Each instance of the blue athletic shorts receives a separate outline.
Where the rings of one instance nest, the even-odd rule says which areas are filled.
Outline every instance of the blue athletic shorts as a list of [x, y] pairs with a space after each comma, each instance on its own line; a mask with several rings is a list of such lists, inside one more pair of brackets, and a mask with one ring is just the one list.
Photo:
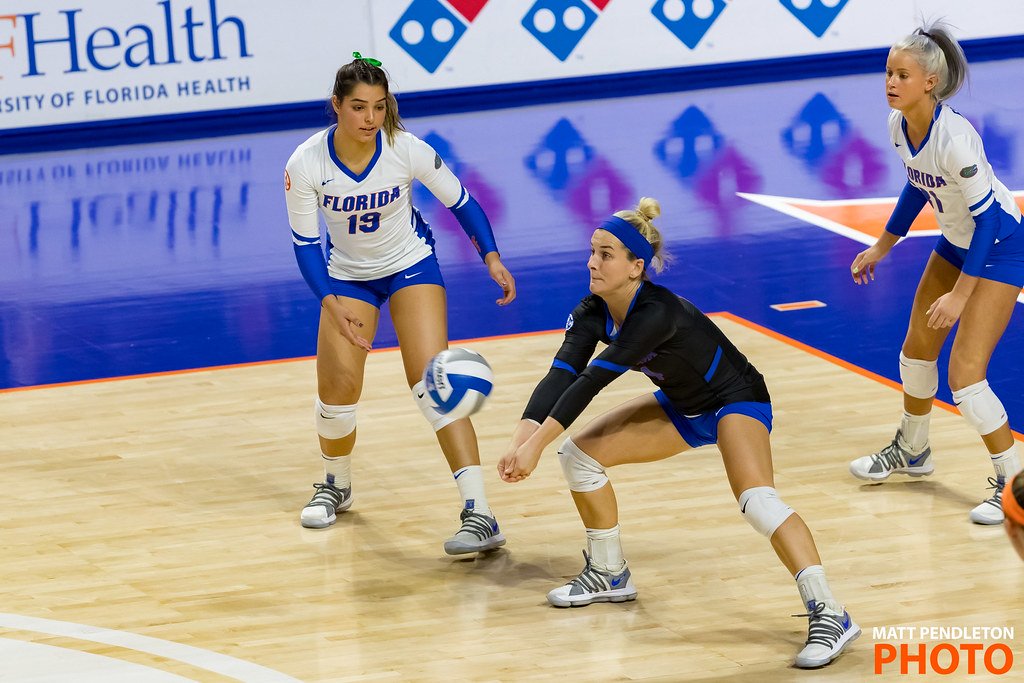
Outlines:
[[[986, 279], [1012, 285], [1019, 288], [1024, 288], [1024, 228], [1020, 228], [1005, 239], [1001, 240], [992, 247], [981, 276]], [[962, 270], [967, 250], [954, 245], [941, 235], [933, 249], [936, 253], [956, 267]]]
[[718, 423], [725, 416], [731, 414], [742, 414], [758, 420], [771, 432], [773, 417], [771, 404], [762, 402], [738, 402], [729, 404], [715, 411], [706, 413], [693, 417], [683, 415], [673, 406], [663, 391], [659, 390], [653, 394], [686, 443], [693, 448], [718, 443]]
[[379, 309], [394, 293], [403, 288], [414, 285], [429, 284], [444, 286], [439, 266], [435, 255], [431, 254], [407, 269], [383, 278], [362, 281], [330, 279], [332, 293], [337, 296], [343, 296], [366, 301]]

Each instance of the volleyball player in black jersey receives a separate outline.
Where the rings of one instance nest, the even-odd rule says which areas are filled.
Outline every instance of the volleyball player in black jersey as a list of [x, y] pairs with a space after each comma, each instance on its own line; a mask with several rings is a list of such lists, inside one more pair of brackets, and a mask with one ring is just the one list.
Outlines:
[[[642, 198], [635, 210], [618, 212], [593, 232], [589, 265], [591, 295], [584, 298], [567, 319], [565, 338], [546, 377], [537, 386], [512, 437], [509, 449], [497, 467], [504, 482], [521, 482], [535, 469], [543, 449], [569, 427], [602, 388], [628, 369], [645, 373], [659, 390], [631, 400], [607, 412], [562, 443], [558, 456], [588, 537], [585, 568], [575, 579], [547, 594], [550, 603], [557, 606], [584, 606], [596, 601], [625, 602], [637, 596], [620, 544], [616, 498], [604, 470], [616, 464], [658, 461], [694, 447], [718, 443], [729, 481], [745, 520], [770, 540], [781, 561], [795, 577], [801, 598], [808, 608], [809, 636], [795, 662], [799, 668], [826, 666], [861, 632], [830, 591], [812, 536], [801, 518], [779, 499], [774, 487], [769, 434], [772, 422], [770, 398], [762, 376], [709, 318], [689, 302], [649, 280], [648, 269], [659, 270], [664, 262], [661, 236], [651, 222], [661, 211], [654, 199]], [[609, 345], [591, 361], [599, 341]]]

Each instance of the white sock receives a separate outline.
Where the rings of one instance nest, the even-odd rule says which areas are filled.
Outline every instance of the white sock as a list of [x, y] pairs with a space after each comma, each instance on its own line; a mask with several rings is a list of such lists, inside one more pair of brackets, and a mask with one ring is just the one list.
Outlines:
[[989, 454], [998, 479], [1004, 481], [1010, 481], [1022, 468], [1017, 454], [1016, 443], [1013, 443], [1007, 450], [997, 454]]
[[492, 516], [486, 497], [481, 466], [477, 465], [471, 465], [459, 469], [453, 474], [465, 507], [470, 507], [476, 512], [487, 515]]
[[844, 609], [834, 598], [832, 594], [822, 566], [818, 565], [811, 565], [801, 570], [795, 577], [799, 593], [804, 604], [813, 609], [813, 603], [824, 602], [827, 609], [841, 615]]
[[351, 485], [351, 459], [349, 455], [332, 457], [322, 454], [322, 458], [324, 462], [325, 476], [325, 481], [339, 489], [349, 488]]
[[585, 529], [588, 541], [588, 553], [594, 566], [600, 569], [616, 573], [622, 570], [625, 564], [620, 539], [620, 528], [618, 524], [609, 529]]
[[910, 452], [916, 455], [922, 452], [928, 444], [930, 413], [923, 415], [914, 415], [904, 412], [900, 427], [901, 435], [905, 445]]

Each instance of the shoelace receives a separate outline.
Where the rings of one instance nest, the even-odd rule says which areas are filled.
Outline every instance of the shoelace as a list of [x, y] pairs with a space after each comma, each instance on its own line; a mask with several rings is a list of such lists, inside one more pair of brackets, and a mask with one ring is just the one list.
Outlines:
[[465, 509], [460, 513], [460, 517], [462, 524], [459, 533], [465, 532], [473, 535], [483, 541], [493, 535], [491, 524], [489, 523], [484, 515], [474, 513], [472, 510]]
[[899, 446], [895, 437], [893, 442], [884, 448], [878, 453], [872, 455], [872, 465], [881, 461], [885, 469], [895, 469], [906, 464], [902, 455], [902, 450]]
[[319, 505], [331, 506], [336, 509], [342, 500], [343, 494], [337, 488], [326, 483], [318, 483], [313, 485], [317, 492], [306, 506]]
[[994, 506], [1001, 510], [1002, 508], [1002, 504], [1001, 499], [1005, 484], [1005, 480], [999, 479], [992, 477], [988, 477], [989, 488], [995, 489], [995, 492], [993, 496], [986, 500], [984, 502]]
[[818, 602], [812, 611], [804, 614], [790, 615], [794, 617], [807, 617], [809, 621], [808, 637], [804, 645], [819, 644], [831, 649], [845, 632], [842, 622], [842, 617], [823, 613], [826, 606], [824, 602]]
[[578, 576], [568, 582], [568, 585], [577, 587], [586, 592], [594, 593], [609, 590], [610, 587], [604, 575], [592, 567], [591, 559], [585, 549], [583, 553], [585, 560], [585, 567]]

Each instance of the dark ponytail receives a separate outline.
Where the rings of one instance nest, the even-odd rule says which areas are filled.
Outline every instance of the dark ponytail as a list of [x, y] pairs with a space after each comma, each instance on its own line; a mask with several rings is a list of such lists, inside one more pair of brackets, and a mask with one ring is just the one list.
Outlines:
[[393, 144], [396, 133], [400, 130], [405, 130], [399, 114], [397, 101], [390, 91], [387, 73], [381, 67], [370, 63], [364, 59], [358, 58], [338, 69], [332, 93], [339, 103], [352, 93], [357, 84], [363, 84], [383, 87], [386, 97], [386, 110], [383, 129], [388, 138], [389, 143]]

